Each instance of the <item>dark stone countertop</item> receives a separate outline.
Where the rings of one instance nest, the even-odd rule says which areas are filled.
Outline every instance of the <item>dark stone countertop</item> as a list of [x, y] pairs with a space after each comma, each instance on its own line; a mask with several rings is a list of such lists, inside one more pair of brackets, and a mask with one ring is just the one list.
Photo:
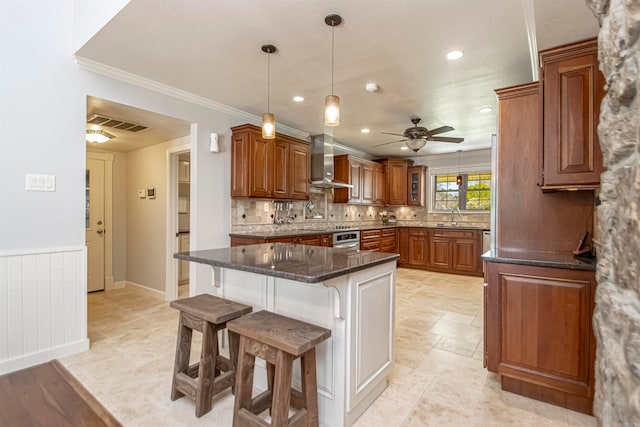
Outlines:
[[398, 254], [314, 246], [279, 243], [267, 243], [254, 245], [176, 253], [174, 258], [215, 266], [228, 268], [309, 283], [316, 283], [389, 262], [395, 261], [399, 258]]
[[544, 267], [561, 268], [579, 270], [596, 270], [596, 259], [586, 260], [576, 258], [572, 253], [545, 252], [509, 249], [494, 249], [486, 252], [482, 256], [483, 261], [491, 262], [537, 266]]

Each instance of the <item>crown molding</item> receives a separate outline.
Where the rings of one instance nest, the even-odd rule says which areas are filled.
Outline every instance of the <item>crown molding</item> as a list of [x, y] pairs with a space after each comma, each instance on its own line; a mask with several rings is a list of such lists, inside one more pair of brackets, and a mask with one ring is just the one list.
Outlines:
[[[98, 74], [169, 96], [184, 101], [226, 114], [244, 119], [253, 124], [261, 125], [261, 117], [198, 95], [153, 80], [95, 61], [75, 55], [74, 58], [75, 63], [80, 69]], [[277, 124], [278, 129], [284, 133], [303, 139], [308, 140], [310, 134], [294, 128], [278, 123]]]

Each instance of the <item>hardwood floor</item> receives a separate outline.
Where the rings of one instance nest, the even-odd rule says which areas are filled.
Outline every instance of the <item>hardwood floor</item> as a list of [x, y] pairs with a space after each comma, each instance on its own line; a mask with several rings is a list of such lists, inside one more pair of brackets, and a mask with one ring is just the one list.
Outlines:
[[122, 425], [65, 369], [60, 362], [54, 361], [11, 373], [0, 377], [0, 425], [16, 427], [27, 426], [52, 426], [61, 427], [96, 426], [114, 427]]

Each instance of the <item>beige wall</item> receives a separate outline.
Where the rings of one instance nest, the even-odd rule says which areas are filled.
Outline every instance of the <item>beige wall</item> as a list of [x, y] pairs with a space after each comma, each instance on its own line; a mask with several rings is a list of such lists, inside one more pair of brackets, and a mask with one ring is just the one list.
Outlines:
[[[167, 203], [167, 149], [188, 143], [188, 138], [181, 138], [127, 153], [126, 217], [126, 281], [165, 292], [166, 235]], [[156, 190], [156, 199], [146, 198], [142, 199], [138, 197], [138, 189], [147, 189], [154, 186]]]
[[112, 252], [113, 272], [114, 282], [118, 282], [126, 280], [127, 251], [127, 244], [126, 240], [127, 230], [127, 216], [126, 212], [127, 208], [126, 197], [127, 173], [127, 157], [126, 153], [114, 153], [113, 172], [113, 180], [112, 184], [113, 188], [112, 201]]

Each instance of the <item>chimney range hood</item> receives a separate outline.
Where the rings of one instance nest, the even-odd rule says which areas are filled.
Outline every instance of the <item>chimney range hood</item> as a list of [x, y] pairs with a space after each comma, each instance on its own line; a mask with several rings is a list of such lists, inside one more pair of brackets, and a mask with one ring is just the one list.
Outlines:
[[333, 161], [334, 153], [334, 140], [332, 136], [324, 134], [311, 136], [311, 186], [323, 188], [353, 188], [353, 185], [334, 180], [334, 165]]

